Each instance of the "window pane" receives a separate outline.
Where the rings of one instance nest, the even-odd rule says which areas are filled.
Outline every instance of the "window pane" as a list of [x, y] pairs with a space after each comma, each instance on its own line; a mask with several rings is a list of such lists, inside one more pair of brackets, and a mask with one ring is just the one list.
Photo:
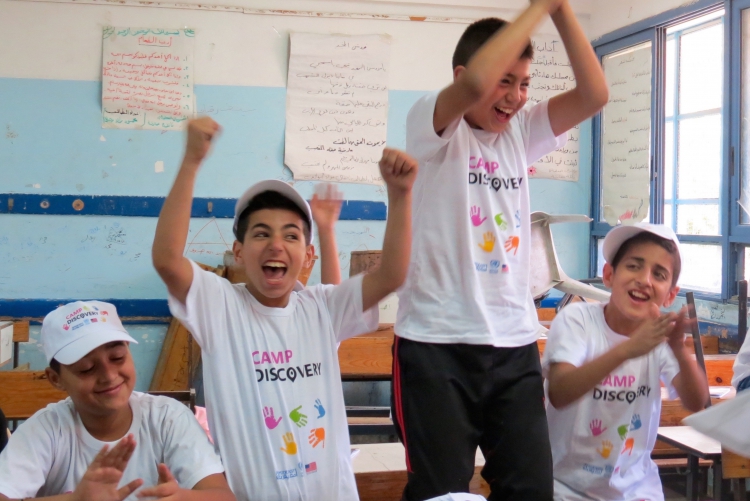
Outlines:
[[685, 119], [679, 122], [678, 170], [677, 174], [678, 194], [679, 199], [688, 199], [701, 198], [718, 199], [721, 173], [722, 131], [721, 114], [716, 114], [697, 118]]
[[679, 112], [683, 114], [720, 108], [722, 101], [723, 67], [723, 24], [719, 23], [709, 27], [685, 34], [681, 36], [680, 55]]
[[664, 196], [665, 200], [669, 200], [673, 199], [674, 179], [674, 122], [668, 120], [665, 124], [665, 142], [664, 187]]
[[674, 113], [675, 85], [676, 59], [676, 43], [674, 37], [672, 37], [667, 41], [666, 64], [666, 81], [665, 104], [665, 114], [667, 118], [671, 117]]
[[681, 243], [681, 256], [682, 268], [680, 278], [677, 283], [681, 288], [690, 289], [712, 293], [721, 293], [721, 268], [722, 264], [721, 247], [717, 245], [691, 244]]
[[718, 205], [679, 205], [677, 212], [678, 224], [677, 233], [688, 235], [719, 235], [719, 206]]
[[670, 227], [675, 230], [673, 218], [673, 204], [665, 204], [664, 209], [664, 219], [663, 224]]
[[611, 87], [610, 98], [601, 115], [601, 146], [600, 150], [601, 212], [603, 219], [613, 226], [621, 222], [630, 224], [641, 221], [649, 211], [651, 171], [651, 147], [650, 143], [651, 115], [652, 43], [647, 42], [603, 56], [602, 63], [605, 75]]
[[750, 150], [750, 128], [748, 122], [750, 118], [750, 99], [748, 99], [748, 87], [750, 84], [750, 9], [742, 10], [742, 66], [741, 73], [742, 77], [741, 94], [741, 176], [739, 210], [741, 224], [750, 224], [750, 155], [747, 154]]

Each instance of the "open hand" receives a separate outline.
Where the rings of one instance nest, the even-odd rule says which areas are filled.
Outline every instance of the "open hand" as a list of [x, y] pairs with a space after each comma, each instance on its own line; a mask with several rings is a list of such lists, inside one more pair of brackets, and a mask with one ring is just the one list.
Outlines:
[[177, 481], [165, 463], [160, 463], [157, 468], [159, 476], [157, 486], [146, 488], [139, 492], [137, 496], [140, 498], [154, 497], [152, 498], [167, 498], [171, 497], [174, 501], [177, 499], [180, 488]]
[[389, 148], [385, 148], [381, 159], [379, 163], [380, 171], [389, 191], [394, 190], [402, 193], [406, 193], [410, 192], [417, 174], [418, 168], [418, 163], [413, 157], [402, 151]]
[[118, 489], [118, 485], [122, 478], [123, 473], [134, 451], [136, 445], [133, 435], [128, 435], [110, 450], [106, 444], [93, 460], [73, 493], [73, 499], [77, 501], [122, 501], [142, 485], [143, 481], [139, 478]]
[[219, 125], [212, 119], [206, 116], [191, 120], [187, 124], [187, 143], [185, 153], [185, 160], [197, 163], [200, 163], [208, 153], [213, 139], [221, 129]]
[[307, 424], [307, 415], [300, 412], [302, 406], [298, 406], [298, 407], [292, 410], [289, 416], [292, 421], [300, 428]]
[[264, 407], [263, 416], [264, 414], [264, 419], [266, 426], [270, 429], [276, 428], [282, 419], [281, 417], [275, 418], [274, 411], [272, 407]]
[[622, 344], [623, 348], [630, 359], [642, 356], [650, 352], [667, 339], [667, 335], [673, 330], [677, 315], [673, 313], [661, 314], [657, 305], [653, 302], [650, 306], [651, 310], [649, 318], [643, 321], [626, 342]]
[[310, 205], [314, 222], [321, 229], [332, 229], [339, 218], [343, 200], [343, 194], [337, 189], [336, 185], [328, 183], [320, 183], [315, 186], [315, 190]]
[[687, 312], [687, 306], [684, 306], [676, 315], [673, 327], [667, 335], [668, 343], [673, 352], [685, 349], [685, 335], [687, 330], [692, 327], [692, 323], [697, 322], [697, 319], [693, 320], [688, 317]]

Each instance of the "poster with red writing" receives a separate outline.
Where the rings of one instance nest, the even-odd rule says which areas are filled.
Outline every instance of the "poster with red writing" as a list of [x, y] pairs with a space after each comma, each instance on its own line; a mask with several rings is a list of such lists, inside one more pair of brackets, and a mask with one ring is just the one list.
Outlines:
[[194, 31], [190, 29], [123, 28], [105, 27], [103, 31], [102, 88], [102, 128], [182, 130], [195, 111], [194, 76], [193, 66], [194, 52]]

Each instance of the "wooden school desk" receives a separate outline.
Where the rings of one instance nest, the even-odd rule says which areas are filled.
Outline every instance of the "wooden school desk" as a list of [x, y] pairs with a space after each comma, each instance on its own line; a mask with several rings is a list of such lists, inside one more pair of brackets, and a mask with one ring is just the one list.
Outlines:
[[699, 459], [709, 460], [713, 462], [713, 479], [714, 499], [720, 501], [722, 493], [722, 476], [721, 467], [722, 457], [721, 444], [717, 441], [704, 435], [688, 426], [670, 426], [666, 427], [659, 427], [657, 436], [659, 440], [688, 454], [687, 500], [692, 501], [699, 500], [698, 475], [697, 477]]

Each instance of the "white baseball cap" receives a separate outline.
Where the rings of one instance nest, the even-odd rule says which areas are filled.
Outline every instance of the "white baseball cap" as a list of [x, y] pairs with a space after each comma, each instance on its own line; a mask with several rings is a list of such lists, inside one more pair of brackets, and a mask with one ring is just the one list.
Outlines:
[[239, 218], [244, 210], [248, 207], [253, 198], [261, 193], [268, 191], [274, 191], [280, 193], [294, 202], [302, 211], [306, 216], [310, 231], [310, 244], [314, 238], [313, 229], [313, 221], [311, 209], [308, 203], [293, 187], [286, 183], [279, 180], [266, 180], [255, 184], [246, 190], [237, 201], [235, 208], [235, 214], [233, 226], [233, 233], [237, 236]]
[[44, 318], [41, 331], [41, 338], [44, 352], [48, 363], [54, 358], [61, 364], [70, 365], [75, 363], [95, 349], [105, 344], [117, 341], [137, 343], [127, 332], [121, 323], [114, 305], [98, 301], [76, 301], [59, 307]]
[[603, 246], [603, 255], [608, 264], [612, 262], [622, 244], [631, 238], [643, 232], [647, 232], [671, 241], [676, 245], [678, 254], [680, 253], [680, 243], [675, 233], [671, 227], [661, 224], [653, 224], [646, 222], [642, 222], [632, 225], [621, 225], [611, 229], [604, 239]]

